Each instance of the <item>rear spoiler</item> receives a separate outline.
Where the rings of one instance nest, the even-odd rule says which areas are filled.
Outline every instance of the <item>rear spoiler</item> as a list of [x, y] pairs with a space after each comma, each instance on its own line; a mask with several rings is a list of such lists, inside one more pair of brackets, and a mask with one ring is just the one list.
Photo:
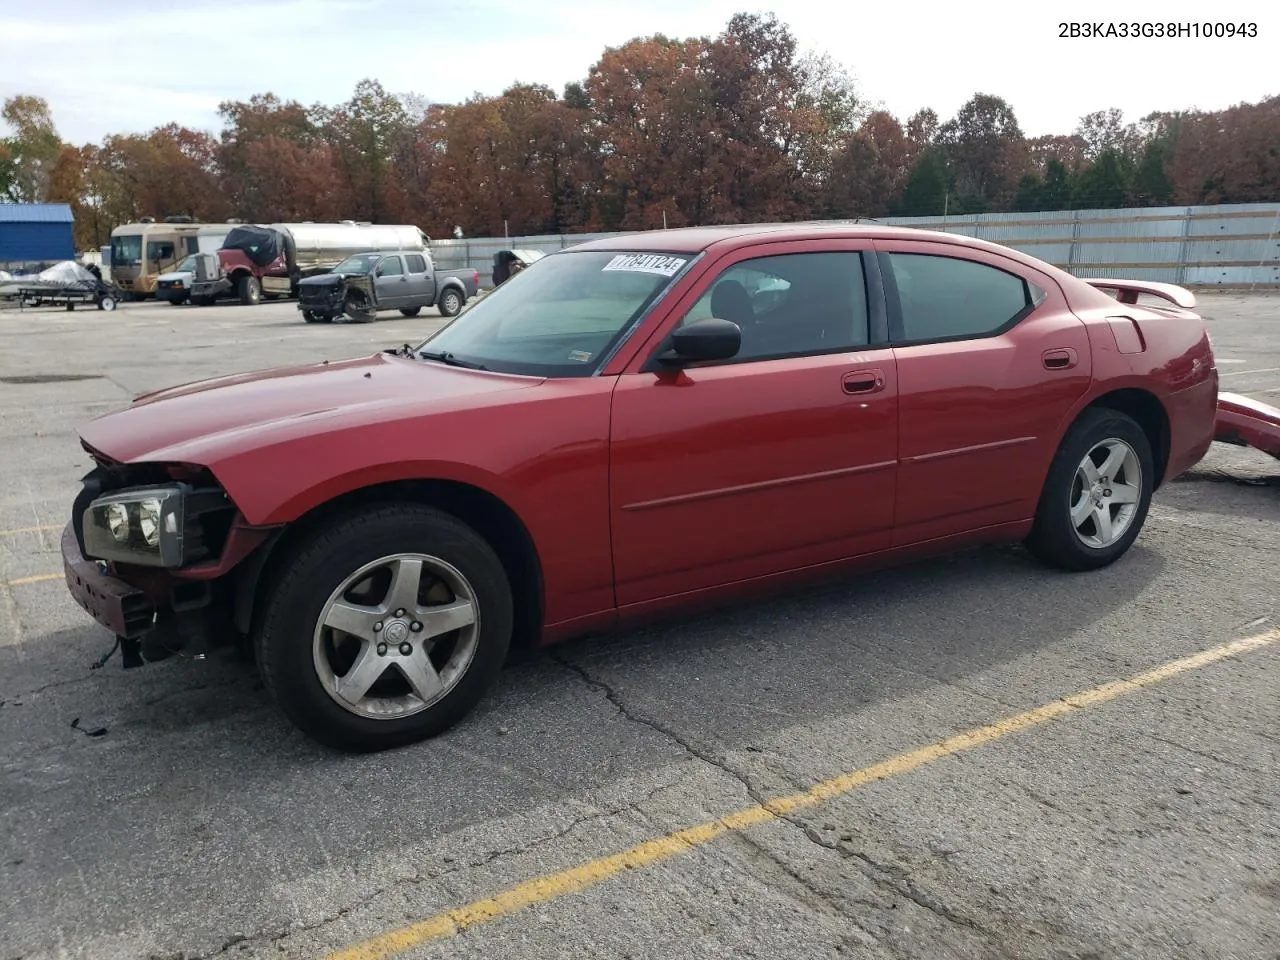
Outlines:
[[1138, 296], [1145, 293], [1165, 300], [1183, 309], [1194, 309], [1197, 302], [1193, 292], [1183, 287], [1171, 284], [1157, 282], [1121, 279], [1081, 278], [1084, 283], [1101, 290], [1116, 290], [1118, 302], [1133, 304], [1137, 302]]

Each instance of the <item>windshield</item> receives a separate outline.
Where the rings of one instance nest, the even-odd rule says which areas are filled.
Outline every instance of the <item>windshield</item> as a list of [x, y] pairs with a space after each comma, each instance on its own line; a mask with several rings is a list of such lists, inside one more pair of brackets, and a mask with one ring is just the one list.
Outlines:
[[371, 253], [351, 256], [337, 265], [332, 272], [336, 274], [363, 275], [369, 273], [382, 254]]
[[185, 258], [173, 268], [173, 272], [195, 272], [196, 268], [196, 257], [192, 255]]
[[142, 249], [142, 236], [138, 234], [116, 236], [111, 238], [111, 257], [113, 265], [127, 266], [140, 264]]
[[449, 354], [451, 359], [501, 372], [552, 377], [590, 376], [617, 341], [692, 260], [692, 255], [571, 250], [541, 258], [485, 296], [417, 348], [421, 354]]

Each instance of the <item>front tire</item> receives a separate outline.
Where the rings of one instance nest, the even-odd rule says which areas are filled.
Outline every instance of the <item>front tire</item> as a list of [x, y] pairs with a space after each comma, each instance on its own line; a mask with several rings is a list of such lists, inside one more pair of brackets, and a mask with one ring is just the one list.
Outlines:
[[446, 731], [472, 710], [499, 674], [510, 646], [514, 617], [512, 592], [503, 565], [491, 546], [467, 525], [438, 509], [410, 504], [388, 504], [351, 512], [301, 540], [278, 566], [255, 637], [257, 656], [264, 682], [290, 720], [313, 739], [344, 751], [375, 751], [414, 743]]
[[416, 306], [409, 308], [400, 308], [400, 313], [407, 318], [413, 318], [419, 315], [421, 308]]
[[1110, 565], [1128, 551], [1144, 525], [1154, 488], [1155, 466], [1150, 442], [1139, 424], [1124, 413], [1106, 408], [1092, 408], [1085, 411], [1066, 434], [1051, 465], [1039, 503], [1033, 529], [1027, 541], [1028, 549], [1045, 564], [1070, 571], [1094, 570]]

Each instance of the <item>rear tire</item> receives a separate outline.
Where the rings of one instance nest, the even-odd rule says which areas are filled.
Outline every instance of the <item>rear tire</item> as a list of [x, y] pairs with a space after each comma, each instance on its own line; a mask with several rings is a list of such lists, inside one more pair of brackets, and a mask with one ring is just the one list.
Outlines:
[[[500, 558], [483, 538], [457, 518], [431, 507], [391, 503], [350, 511], [300, 540], [283, 559], [267, 590], [262, 615], [255, 633], [255, 652], [266, 686], [290, 720], [311, 738], [334, 748], [352, 751], [375, 751], [414, 743], [448, 730], [473, 709], [500, 673], [511, 642], [514, 618], [513, 594]], [[397, 596], [391, 587], [404, 582], [407, 592]]]
[[262, 293], [260, 281], [254, 276], [242, 276], [239, 280], [237, 286], [239, 298], [242, 305], [255, 305], [260, 301]]
[[1088, 571], [1108, 566], [1125, 554], [1137, 538], [1145, 522], [1154, 488], [1155, 468], [1150, 442], [1141, 427], [1128, 415], [1105, 407], [1086, 409], [1067, 432], [1051, 464], [1037, 510], [1034, 527], [1025, 544], [1035, 557], [1049, 566], [1072, 571]]
[[464, 302], [462, 294], [454, 288], [448, 288], [441, 293], [438, 308], [441, 315], [445, 317], [454, 317], [461, 311]]
[[421, 307], [415, 307], [408, 308], [401, 308], [399, 312], [406, 318], [412, 318], [419, 315]]

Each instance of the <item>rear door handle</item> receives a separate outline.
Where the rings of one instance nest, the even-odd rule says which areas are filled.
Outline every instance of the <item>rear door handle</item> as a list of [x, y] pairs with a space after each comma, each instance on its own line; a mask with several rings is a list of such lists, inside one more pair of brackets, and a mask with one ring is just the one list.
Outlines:
[[873, 393], [882, 390], [886, 384], [882, 371], [878, 369], [871, 369], [844, 374], [842, 382], [844, 392], [851, 394]]
[[1075, 350], [1071, 348], [1062, 348], [1045, 351], [1042, 355], [1042, 363], [1046, 369], [1068, 369], [1076, 366], [1078, 358]]

